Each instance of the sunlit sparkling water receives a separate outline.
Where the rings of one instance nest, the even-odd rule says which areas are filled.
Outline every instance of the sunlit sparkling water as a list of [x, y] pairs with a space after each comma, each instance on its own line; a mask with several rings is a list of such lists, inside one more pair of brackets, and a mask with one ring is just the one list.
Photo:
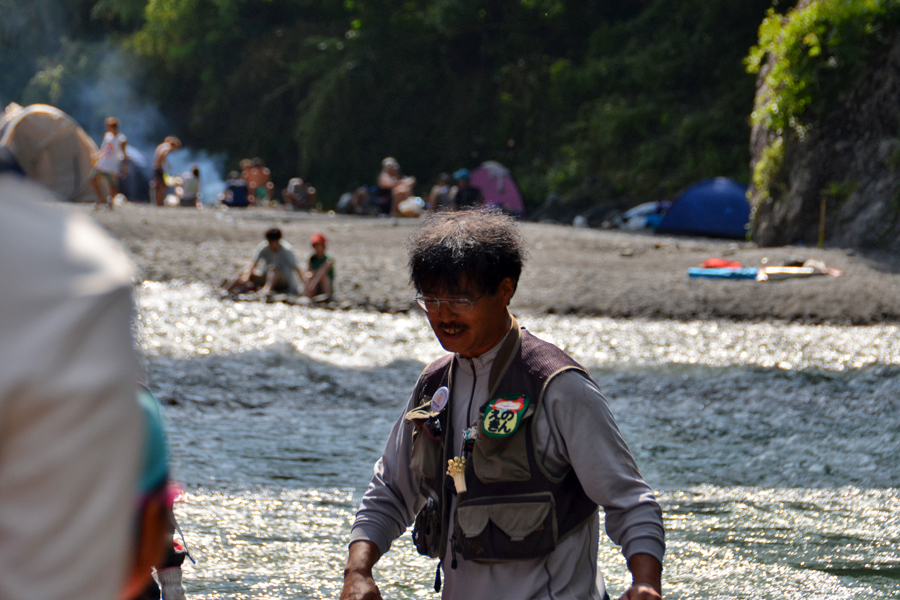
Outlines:
[[[895, 598], [900, 590], [900, 346], [896, 326], [836, 327], [710, 322], [676, 323], [522, 315], [519, 320], [534, 333], [562, 347], [589, 368], [606, 393], [623, 432], [650, 484], [659, 489], [667, 525], [668, 549], [664, 586], [668, 598]], [[139, 291], [139, 334], [150, 387], [166, 402], [175, 473], [188, 491], [176, 511], [198, 563], [184, 569], [191, 598], [332, 598], [338, 595], [351, 518], [385, 439], [424, 363], [443, 354], [420, 314], [392, 316], [360, 311], [337, 312], [279, 304], [237, 303], [217, 299], [204, 286], [146, 283]], [[433, 598], [434, 562], [417, 555], [405, 535], [379, 563], [376, 575], [385, 598]], [[606, 543], [599, 560], [614, 597], [625, 589], [628, 575], [618, 549]]]

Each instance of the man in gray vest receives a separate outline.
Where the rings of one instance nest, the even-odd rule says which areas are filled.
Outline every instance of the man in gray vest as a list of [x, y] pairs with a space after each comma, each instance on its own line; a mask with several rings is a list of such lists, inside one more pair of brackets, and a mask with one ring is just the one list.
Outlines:
[[420, 553], [439, 559], [434, 588], [446, 599], [463, 600], [512, 598], [585, 600], [609, 598], [597, 566], [599, 527], [598, 507], [603, 507], [608, 537], [621, 546], [634, 582], [621, 598], [632, 600], [660, 599], [664, 534], [660, 506], [642, 478], [600, 391], [582, 367], [555, 346], [542, 341], [519, 327], [507, 308], [517, 286], [526, 253], [516, 223], [496, 211], [464, 211], [435, 213], [414, 235], [409, 243], [411, 281], [438, 341], [451, 353], [425, 368], [400, 419], [395, 424], [353, 524], [341, 600], [381, 599], [371, 567], [412, 522], [414, 543]]

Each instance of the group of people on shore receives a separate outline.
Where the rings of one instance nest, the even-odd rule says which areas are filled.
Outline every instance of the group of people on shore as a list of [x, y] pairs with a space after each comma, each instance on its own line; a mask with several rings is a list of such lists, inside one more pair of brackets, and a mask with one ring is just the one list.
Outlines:
[[287, 293], [306, 296], [314, 301], [326, 301], [332, 299], [334, 292], [334, 258], [326, 249], [326, 240], [323, 234], [314, 233], [309, 240], [313, 250], [305, 270], [299, 266], [293, 247], [287, 242], [282, 240], [283, 234], [279, 228], [271, 228], [265, 232], [266, 241], [261, 243], [255, 250], [250, 261], [238, 276], [224, 285], [223, 290], [228, 293], [254, 292], [264, 296], [274, 293]]
[[[98, 151], [92, 158], [93, 162], [90, 179], [97, 197], [95, 204], [96, 209], [107, 207], [112, 210], [119, 195], [121, 183], [129, 174], [128, 138], [119, 131], [119, 120], [115, 117], [111, 116], [105, 119], [106, 130]], [[156, 147], [151, 161], [152, 175], [150, 183], [150, 199], [158, 206], [164, 205], [167, 192], [173, 182], [179, 189], [178, 199], [182, 205], [194, 205], [200, 201], [200, 169], [195, 165], [186, 173], [171, 180], [167, 174], [169, 154], [183, 147], [180, 139], [174, 136], [168, 136]]]
[[350, 214], [382, 214], [392, 217], [406, 216], [419, 217], [423, 211], [454, 210], [480, 207], [484, 205], [484, 199], [480, 189], [471, 185], [469, 171], [463, 168], [453, 173], [452, 177], [447, 173], [441, 173], [425, 200], [413, 195], [417, 179], [413, 176], [403, 175], [398, 161], [392, 157], [386, 157], [382, 162], [382, 168], [375, 185], [358, 187], [351, 193], [345, 194], [338, 204], [338, 211]]
[[[274, 196], [275, 187], [271, 177], [271, 172], [260, 157], [252, 159], [245, 159], [240, 162], [241, 170], [229, 172], [225, 190], [220, 200], [223, 205], [232, 208], [245, 208], [255, 206], [269, 207], [277, 202]], [[290, 178], [286, 188], [281, 192], [281, 204], [285, 210], [310, 210], [318, 204], [316, 190], [309, 181], [299, 177]]]
[[[374, 186], [360, 186], [340, 199], [336, 210], [348, 214], [358, 214], [419, 217], [425, 211], [453, 210], [482, 207], [485, 200], [480, 189], [471, 185], [469, 171], [463, 168], [452, 173], [441, 173], [424, 200], [414, 194], [417, 177], [403, 174], [397, 159], [386, 156]], [[175, 189], [173, 204], [202, 208], [200, 168], [193, 164], [189, 171], [175, 176], [169, 175], [169, 155], [183, 147], [181, 139], [170, 135], [155, 148], [151, 164], [150, 198], [156, 206], [165, 207], [170, 188]], [[96, 208], [113, 207], [120, 190], [120, 183], [128, 174], [127, 138], [119, 131], [119, 120], [109, 116], [105, 121], [106, 132], [94, 160], [91, 181], [97, 196]], [[229, 171], [224, 191], [219, 198], [221, 205], [232, 208], [267, 207], [277, 203], [271, 172], [260, 157], [240, 160], [240, 171]], [[287, 210], [310, 210], [320, 208], [315, 188], [307, 178], [295, 177], [290, 179], [280, 198], [281, 206]]]

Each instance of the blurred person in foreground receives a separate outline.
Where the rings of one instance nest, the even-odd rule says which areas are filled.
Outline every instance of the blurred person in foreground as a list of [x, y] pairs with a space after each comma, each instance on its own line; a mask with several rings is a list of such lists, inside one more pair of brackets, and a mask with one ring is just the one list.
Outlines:
[[[255, 250], [251, 260], [241, 273], [224, 287], [225, 292], [258, 291], [262, 296], [275, 292], [286, 292], [297, 295], [300, 289], [305, 289], [306, 274], [299, 268], [292, 246], [282, 240], [282, 231], [277, 228], [271, 228], [265, 232], [266, 241], [261, 243]], [[296, 281], [295, 273], [301, 282], [299, 286]]]
[[59, 200], [52, 192], [25, 177], [12, 154], [0, 147], [0, 257], [0, 340], [0, 598], [7, 600], [113, 600], [119, 597], [133, 559], [134, 493], [137, 484], [144, 431], [141, 412], [134, 395], [139, 371], [132, 330], [134, 308], [131, 265], [120, 248], [97, 226], [84, 216], [62, 212], [50, 204]]
[[524, 245], [514, 221], [493, 211], [434, 212], [409, 241], [410, 278], [435, 337], [450, 354], [426, 366], [390, 435], [352, 526], [341, 600], [381, 599], [372, 571], [373, 564], [413, 522], [413, 541], [418, 552], [440, 560], [434, 583], [445, 599], [464, 600], [511, 598], [546, 599], [603, 599], [608, 597], [602, 575], [597, 568], [599, 533], [598, 507], [604, 507], [607, 534], [621, 547], [634, 580], [622, 599], [659, 600], [665, 537], [660, 508], [649, 486], [644, 482], [598, 386], [580, 365], [554, 345], [540, 340], [519, 326], [508, 310], [525, 260]]
[[[167, 439], [159, 402], [147, 388], [140, 386], [137, 393], [137, 400], [143, 411], [145, 419], [144, 454], [143, 469], [138, 483], [137, 494], [138, 511], [135, 519], [134, 538], [134, 559], [121, 597], [127, 600], [185, 600], [185, 592], [182, 582], [181, 566], [188, 553], [172, 539], [175, 528], [174, 503], [180, 491], [169, 479]], [[155, 568], [159, 586], [151, 577]]]

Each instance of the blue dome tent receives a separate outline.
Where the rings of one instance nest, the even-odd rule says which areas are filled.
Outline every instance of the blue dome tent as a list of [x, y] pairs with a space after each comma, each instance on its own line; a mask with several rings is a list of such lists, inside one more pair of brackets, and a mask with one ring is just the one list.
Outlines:
[[726, 178], [721, 177], [700, 182], [687, 189], [674, 203], [665, 215], [656, 231], [660, 233], [682, 234], [741, 239], [745, 238], [750, 212], [750, 207], [746, 195], [746, 186]]

